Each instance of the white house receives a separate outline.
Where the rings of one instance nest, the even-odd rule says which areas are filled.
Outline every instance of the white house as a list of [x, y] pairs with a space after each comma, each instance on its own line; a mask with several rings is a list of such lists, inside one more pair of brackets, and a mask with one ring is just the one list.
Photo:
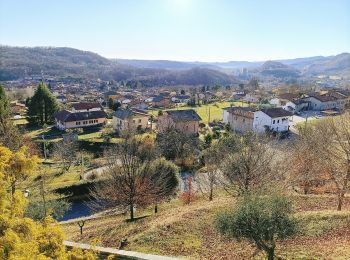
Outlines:
[[62, 95], [58, 95], [57, 97], [56, 95], [56, 100], [61, 103], [63, 103], [67, 102], [67, 100], [66, 96]]
[[259, 133], [263, 133], [267, 131], [280, 132], [284, 132], [289, 130], [289, 120], [292, 115], [292, 113], [281, 108], [267, 108], [269, 109], [265, 109], [258, 111], [257, 110], [254, 114], [253, 127], [253, 131]]
[[187, 95], [175, 95], [177, 96], [173, 96], [171, 99], [172, 102], [177, 103], [186, 103], [190, 101], [191, 97]]
[[283, 132], [289, 130], [289, 119], [293, 114], [281, 108], [270, 108], [256, 111], [252, 108], [244, 107], [230, 107], [224, 109], [223, 119], [224, 123], [229, 124], [232, 131], [243, 133], [249, 131], [253, 131], [257, 133], [263, 133], [267, 131], [278, 132]]
[[272, 98], [269, 102], [272, 106], [279, 107], [281, 106], [281, 100], [278, 98]]
[[73, 112], [66, 110], [62, 110], [54, 114], [56, 125], [56, 127], [60, 130], [70, 129], [75, 128], [81, 128], [93, 126], [99, 126], [105, 124], [107, 115], [104, 111], [100, 111], [78, 112]]
[[251, 103], [258, 103], [260, 98], [258, 95], [252, 93], [248, 93], [248, 95], [247, 93], [243, 99], [245, 101]]
[[288, 111], [293, 113], [297, 113], [304, 110], [308, 110], [310, 106], [310, 102], [305, 100], [306, 99], [295, 99], [297, 100], [289, 101], [282, 108]]

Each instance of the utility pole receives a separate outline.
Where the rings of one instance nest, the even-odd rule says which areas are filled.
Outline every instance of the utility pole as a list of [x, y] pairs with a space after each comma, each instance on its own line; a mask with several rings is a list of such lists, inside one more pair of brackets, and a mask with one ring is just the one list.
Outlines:
[[83, 171], [84, 163], [83, 152], [81, 152], [81, 179], [83, 179]]
[[47, 214], [46, 209], [46, 200], [45, 196], [44, 183], [44, 177], [45, 176], [41, 175], [40, 184], [40, 195], [42, 196], [44, 209], [44, 218], [45, 218]]
[[44, 151], [44, 155], [45, 161], [47, 160], [46, 147], [45, 137], [44, 134], [42, 134], [43, 146]]
[[210, 121], [210, 105], [209, 107], [209, 111], [208, 120], [208, 125]]

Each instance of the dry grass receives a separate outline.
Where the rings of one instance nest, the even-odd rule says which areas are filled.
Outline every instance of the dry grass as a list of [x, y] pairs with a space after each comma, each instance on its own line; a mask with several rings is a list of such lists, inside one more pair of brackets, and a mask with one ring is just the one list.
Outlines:
[[[260, 252], [254, 258], [255, 246], [245, 241], [229, 240], [219, 235], [215, 228], [215, 218], [216, 214], [234, 204], [234, 200], [227, 196], [221, 196], [209, 202], [202, 198], [190, 205], [183, 205], [177, 200], [162, 204], [157, 215], [153, 214], [152, 208], [137, 212], [138, 216], [147, 216], [131, 223], [124, 220], [128, 217], [123, 215], [113, 216], [87, 221], [84, 228], [84, 234], [80, 237], [78, 225], [74, 223], [63, 225], [68, 240], [81, 241], [89, 243], [94, 239], [99, 238], [103, 246], [118, 247], [120, 239], [127, 238], [130, 242], [126, 249], [148, 253], [167, 255], [180, 256], [192, 259], [263, 259], [264, 255]], [[334, 211], [331, 196], [311, 196], [311, 199], [302, 197], [295, 197], [296, 213], [303, 227], [299, 235], [295, 238], [280, 242], [276, 253], [285, 259], [347, 259], [350, 254], [350, 240], [350, 198], [347, 198], [346, 206], [343, 212]], [[310, 205], [308, 212], [304, 210]], [[319, 208], [313, 206], [319, 204]]]

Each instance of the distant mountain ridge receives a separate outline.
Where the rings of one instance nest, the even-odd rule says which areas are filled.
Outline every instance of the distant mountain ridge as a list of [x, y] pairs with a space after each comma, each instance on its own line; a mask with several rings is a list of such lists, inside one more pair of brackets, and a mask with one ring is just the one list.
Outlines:
[[267, 61], [259, 68], [259, 72], [263, 75], [266, 76], [270, 76], [278, 78], [295, 78], [300, 76], [300, 71], [296, 69], [295, 68], [276, 61]]
[[[322, 74], [331, 75], [338, 75], [350, 78], [350, 53], [343, 53], [335, 56], [319, 56], [291, 59], [285, 59], [269, 61], [258, 61], [254, 62], [244, 61], [214, 62], [189, 62], [160, 60], [139, 60], [115, 59], [116, 62], [120, 64], [126, 64], [142, 68], [161, 68], [179, 70], [199, 67], [202, 68], [209, 68], [219, 70], [229, 69], [234, 70], [245, 68], [259, 73], [263, 76], [271, 76], [279, 78], [288, 77], [311, 76]], [[279, 64], [278, 67], [266, 69], [267, 65], [271, 66], [273, 64]]]
[[308, 66], [306, 70], [306, 73], [317, 75], [318, 74], [332, 74], [349, 75], [350, 73], [350, 54], [348, 53], [344, 53], [337, 55], [330, 59], [324, 60], [318, 63], [314, 63]]
[[63, 47], [36, 47], [32, 48], [26, 47], [0, 46], [0, 80], [11, 80], [23, 78], [27, 76], [44, 74], [48, 76], [83, 78], [99, 78], [105, 80], [126, 80], [141, 81], [147, 86], [175, 85], [186, 84], [190, 85], [203, 84], [225, 84], [238, 83], [234, 76], [233, 78], [232, 70], [247, 68], [251, 72], [260, 77], [273, 77], [281, 79], [287, 78], [310, 77], [320, 75], [339, 75], [346, 78], [350, 78], [350, 53], [344, 53], [334, 56], [320, 56], [292, 59], [269, 61], [259, 61], [255, 62], [243, 61], [215, 62], [188, 62], [165, 60], [140, 60], [118, 59], [108, 59], [92, 52]]
[[141, 82], [146, 86], [181, 85], [214, 84], [228, 84], [237, 82], [234, 77], [219, 71], [207, 68], [197, 68], [190, 66], [185, 70], [178, 71], [161, 68], [148, 68], [132, 66], [128, 64], [121, 64], [113, 60], [107, 59], [93, 52], [82, 51], [71, 48], [37, 47], [33, 48], [25, 47], [18, 47], [0, 46], [0, 80], [11, 80], [22, 79], [28, 76], [39, 75], [44, 74], [45, 76], [82, 78], [124, 81], [137, 81]]

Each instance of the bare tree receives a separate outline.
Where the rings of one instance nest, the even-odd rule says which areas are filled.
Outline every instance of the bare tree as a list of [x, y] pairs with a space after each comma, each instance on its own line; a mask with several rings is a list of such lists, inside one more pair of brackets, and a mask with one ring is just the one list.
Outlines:
[[264, 184], [266, 184], [268, 180], [273, 178], [273, 169], [274, 171], [273, 163], [274, 151], [269, 144], [268, 139], [263, 138], [252, 133], [247, 133], [236, 141], [236, 150], [233, 152], [227, 155], [227, 159], [221, 164], [221, 169], [226, 179], [224, 188], [231, 194], [240, 194], [252, 191], [256, 189], [263, 188]]
[[53, 157], [58, 160], [61, 164], [62, 168], [62, 173], [68, 171], [73, 164], [77, 159], [77, 155], [78, 145], [76, 141], [68, 140], [67, 141], [63, 141], [55, 144], [53, 153]]
[[[99, 208], [108, 208], [129, 209], [130, 213], [130, 220], [134, 220], [134, 207], [144, 207], [162, 200], [173, 192], [178, 183], [173, 176], [168, 174], [170, 166], [162, 162], [156, 162], [153, 166], [150, 158], [144, 156], [144, 148], [142, 140], [135, 138], [124, 139], [124, 140], [111, 150], [109, 152], [109, 167], [106, 180], [96, 184], [91, 192], [92, 196], [93, 204]], [[177, 171], [172, 171], [176, 173]]]
[[340, 116], [323, 120], [317, 124], [304, 130], [303, 134], [306, 135], [305, 141], [306, 140], [312, 154], [318, 159], [317, 161], [321, 166], [321, 172], [333, 182], [338, 199], [337, 209], [341, 210], [345, 194], [349, 191], [350, 187], [350, 113], [348, 112]]
[[220, 170], [220, 165], [223, 159], [223, 146], [215, 142], [212, 146], [205, 150], [203, 157], [204, 157], [205, 167], [196, 172], [196, 182], [200, 191], [204, 193], [209, 193], [208, 197], [209, 201], [213, 200], [214, 193], [214, 189], [219, 186], [222, 181], [223, 176]]
[[301, 134], [296, 142], [292, 143], [292, 148], [290, 154], [288, 154], [287, 159], [288, 159], [287, 164], [289, 166], [286, 172], [289, 172], [289, 181], [292, 185], [294, 190], [298, 191], [299, 188], [302, 188], [304, 194], [309, 194], [313, 188], [314, 188], [320, 183], [321, 183], [323, 178], [322, 173], [323, 169], [322, 164], [324, 164], [320, 161], [320, 157], [313, 153], [311, 148], [309, 144], [308, 135]]

